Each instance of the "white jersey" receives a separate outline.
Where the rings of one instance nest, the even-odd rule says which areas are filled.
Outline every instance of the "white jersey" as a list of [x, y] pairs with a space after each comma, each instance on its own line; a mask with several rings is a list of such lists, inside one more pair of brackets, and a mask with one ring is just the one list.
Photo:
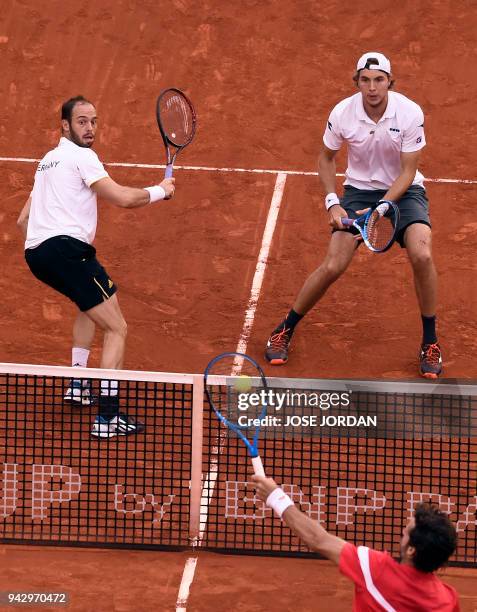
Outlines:
[[40, 162], [36, 170], [34, 186], [31, 195], [31, 203], [25, 248], [34, 248], [49, 238], [60, 235], [68, 235], [91, 245], [95, 237], [97, 222], [97, 196], [90, 186], [98, 180], [109, 176], [95, 152], [88, 148], [81, 147], [66, 138], [62, 137], [57, 148], [48, 152]]
[[[387, 107], [381, 119], [376, 123], [366, 114], [360, 92], [340, 102], [331, 112], [323, 138], [323, 142], [329, 149], [338, 150], [345, 141], [348, 146], [348, 164], [344, 184], [365, 190], [387, 190], [401, 173], [400, 153], [405, 152], [413, 152], [422, 149], [426, 144], [424, 132], [424, 116], [420, 106], [401, 94], [389, 90]], [[424, 177], [417, 171], [412, 184], [423, 186]]]

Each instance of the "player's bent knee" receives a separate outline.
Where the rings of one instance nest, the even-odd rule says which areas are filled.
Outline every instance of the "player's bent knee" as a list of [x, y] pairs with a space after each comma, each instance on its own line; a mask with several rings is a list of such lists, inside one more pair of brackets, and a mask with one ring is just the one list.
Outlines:
[[414, 268], [424, 268], [429, 267], [433, 265], [433, 261], [432, 254], [430, 250], [425, 249], [420, 251], [410, 254], [410, 259], [411, 263]]
[[111, 327], [110, 331], [124, 338], [126, 338], [128, 329], [126, 321], [123, 319], [121, 319], [117, 321]]
[[327, 278], [331, 281], [337, 280], [345, 270], [347, 266], [343, 262], [336, 258], [325, 259], [322, 268]]

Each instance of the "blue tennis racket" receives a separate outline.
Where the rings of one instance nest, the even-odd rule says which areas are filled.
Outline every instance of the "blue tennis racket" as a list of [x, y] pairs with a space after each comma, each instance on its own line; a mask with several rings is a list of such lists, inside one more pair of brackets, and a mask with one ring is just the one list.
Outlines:
[[373, 252], [385, 252], [391, 247], [395, 240], [399, 223], [399, 210], [397, 205], [389, 201], [380, 203], [356, 219], [341, 218], [343, 225], [350, 227], [355, 227], [359, 232], [366, 246]]
[[223, 424], [236, 434], [244, 443], [250, 456], [255, 475], [265, 476], [263, 465], [258, 450], [258, 444], [261, 421], [266, 417], [267, 407], [266, 401], [267, 383], [264, 373], [258, 363], [250, 357], [241, 353], [223, 353], [211, 360], [207, 366], [204, 375], [205, 390], [208, 401], [219, 420]]

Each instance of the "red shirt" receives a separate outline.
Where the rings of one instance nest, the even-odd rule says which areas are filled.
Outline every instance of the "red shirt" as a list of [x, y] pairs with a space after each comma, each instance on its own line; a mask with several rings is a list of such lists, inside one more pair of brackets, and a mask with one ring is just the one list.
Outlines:
[[411, 566], [398, 564], [387, 552], [379, 552], [363, 546], [358, 548], [347, 542], [341, 552], [339, 564], [340, 571], [355, 583], [355, 594], [353, 606], [353, 612], [383, 612], [383, 610], [402, 612], [459, 612], [458, 595], [454, 588], [445, 584], [434, 574], [420, 571]]

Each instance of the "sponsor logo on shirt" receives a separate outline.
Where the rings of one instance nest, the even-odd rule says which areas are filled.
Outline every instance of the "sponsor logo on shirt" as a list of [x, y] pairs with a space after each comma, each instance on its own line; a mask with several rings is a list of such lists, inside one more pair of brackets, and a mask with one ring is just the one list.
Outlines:
[[332, 129], [332, 124], [329, 120], [327, 123], [327, 125], [329, 130], [331, 131]]
[[50, 169], [52, 168], [56, 168], [56, 166], [61, 162], [57, 161], [54, 161], [44, 164], [39, 163], [38, 167], [37, 168], [37, 172], [45, 171]]
[[400, 129], [396, 128], [389, 128], [389, 130], [395, 132], [399, 133], [400, 131]]
[[416, 143], [420, 143], [422, 141], [422, 137], [418, 137], [416, 141]]

